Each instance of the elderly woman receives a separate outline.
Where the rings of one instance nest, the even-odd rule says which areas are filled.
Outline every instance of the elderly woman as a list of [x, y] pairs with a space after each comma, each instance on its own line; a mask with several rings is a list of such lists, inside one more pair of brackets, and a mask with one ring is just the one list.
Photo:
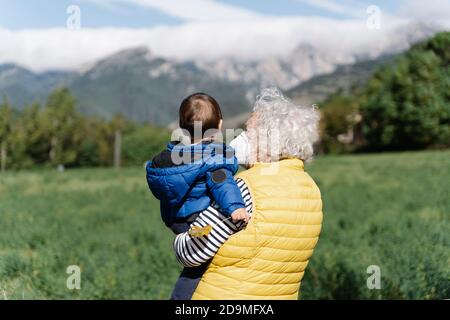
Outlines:
[[313, 108], [307, 108], [296, 106], [275, 89], [265, 89], [257, 99], [251, 116], [247, 123], [246, 132], [232, 143], [238, 158], [249, 169], [237, 175], [237, 181], [248, 210], [252, 217], [247, 226], [241, 231], [241, 225], [235, 225], [224, 217], [217, 206], [213, 205], [201, 213], [192, 225], [198, 227], [213, 226], [209, 233], [200, 236], [188, 232], [178, 235], [174, 243], [177, 259], [186, 266], [175, 287], [186, 278], [202, 276], [198, 286], [182, 296], [172, 296], [176, 299], [297, 299], [302, 278], [319, 237], [322, 221], [322, 203], [319, 189], [313, 180], [304, 170], [304, 161], [311, 160], [313, 153], [313, 144], [318, 140], [318, 111]]

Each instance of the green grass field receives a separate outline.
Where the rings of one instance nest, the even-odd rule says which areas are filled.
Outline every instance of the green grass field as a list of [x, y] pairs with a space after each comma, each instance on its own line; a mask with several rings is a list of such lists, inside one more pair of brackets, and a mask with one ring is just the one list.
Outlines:
[[[127, 168], [116, 171], [111, 169], [77, 169], [59, 173], [55, 171], [34, 171], [12, 172], [0, 175], [0, 299], [167, 299], [181, 268], [176, 261], [171, 248], [172, 234], [160, 221], [158, 203], [148, 190], [143, 168]], [[324, 201], [324, 225], [321, 237], [302, 284], [302, 299], [380, 298], [417, 299], [450, 298], [450, 151], [369, 155], [331, 156], [316, 159], [307, 169], [321, 188]], [[66, 288], [66, 268], [70, 265], [81, 266], [81, 290], [72, 291]], [[381, 270], [381, 290], [369, 290], [366, 285], [368, 265], [378, 265]]]

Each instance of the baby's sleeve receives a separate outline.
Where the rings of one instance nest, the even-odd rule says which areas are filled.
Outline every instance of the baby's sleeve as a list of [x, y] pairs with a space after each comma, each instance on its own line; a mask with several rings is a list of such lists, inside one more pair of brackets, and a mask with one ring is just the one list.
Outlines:
[[[229, 237], [240, 230], [245, 227], [245, 223], [241, 221], [234, 223], [222, 214], [220, 208], [214, 203], [209, 207], [201, 212], [191, 225], [203, 228], [208, 225], [213, 227], [209, 234], [198, 237], [193, 237], [187, 232], [179, 234], [175, 239], [173, 245], [177, 259], [180, 263], [186, 267], [195, 267], [207, 262], [212, 258]], [[252, 216], [253, 210], [253, 202], [248, 188], [243, 180], [238, 178], [236, 182], [245, 202], [245, 206], [249, 216]]]
[[241, 208], [245, 208], [245, 203], [240, 190], [233, 176], [234, 172], [226, 168], [222, 168], [209, 172], [207, 172], [206, 175], [207, 186], [210, 191], [212, 195], [213, 199], [221, 209], [222, 213], [227, 216], [229, 216], [237, 209]]

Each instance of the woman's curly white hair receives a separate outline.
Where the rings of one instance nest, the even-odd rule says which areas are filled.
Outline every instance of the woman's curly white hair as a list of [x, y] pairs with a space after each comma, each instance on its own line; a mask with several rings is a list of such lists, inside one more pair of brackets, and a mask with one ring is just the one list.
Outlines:
[[[263, 90], [257, 98], [253, 110], [255, 118], [252, 117], [247, 124], [247, 135], [250, 141], [250, 145], [257, 146], [257, 150], [251, 152], [255, 158], [249, 160], [252, 162], [275, 162], [285, 158], [298, 158], [304, 161], [311, 161], [314, 152], [313, 145], [319, 138], [319, 125], [320, 113], [314, 106], [310, 107], [305, 107], [296, 105], [282, 94], [277, 88], [268, 88]], [[257, 121], [252, 126], [251, 121]]]

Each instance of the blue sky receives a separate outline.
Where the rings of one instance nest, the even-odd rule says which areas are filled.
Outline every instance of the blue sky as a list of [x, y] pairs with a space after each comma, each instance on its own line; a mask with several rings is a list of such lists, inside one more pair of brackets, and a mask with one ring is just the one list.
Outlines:
[[[166, 10], [162, 10], [156, 5], [145, 6], [136, 4], [140, 1], [114, 0], [16, 0], [0, 0], [0, 26], [11, 30], [26, 29], [51, 28], [64, 26], [67, 18], [66, 9], [69, 5], [74, 4], [80, 6], [82, 14], [82, 25], [89, 28], [106, 27], [152, 27], [158, 25], [174, 25], [184, 23], [186, 19]], [[401, 0], [358, 1], [354, 0], [324, 0], [320, 1], [312, 0], [217, 0], [217, 2], [240, 9], [250, 11], [258, 14], [274, 16], [318, 16], [339, 19], [353, 18], [352, 14], [347, 12], [346, 8], [358, 9], [364, 14], [364, 8], [371, 4], [376, 4], [385, 11], [395, 13], [402, 2]], [[162, 4], [168, 0], [159, 0]]]

